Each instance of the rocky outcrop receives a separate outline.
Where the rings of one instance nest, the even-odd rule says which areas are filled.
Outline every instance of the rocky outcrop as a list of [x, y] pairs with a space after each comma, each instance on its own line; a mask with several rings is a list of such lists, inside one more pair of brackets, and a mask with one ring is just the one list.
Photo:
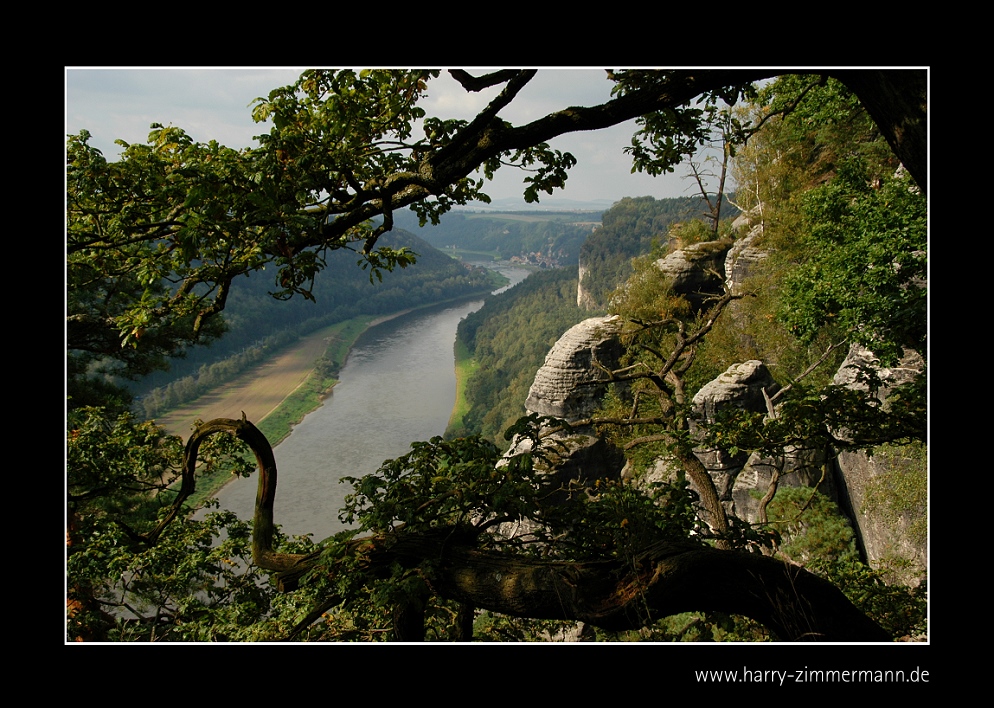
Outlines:
[[722, 240], [696, 243], [675, 251], [656, 261], [656, 266], [671, 279], [674, 292], [684, 296], [695, 310], [700, 309], [709, 297], [722, 294], [726, 255], [734, 243], [730, 240]]
[[[729, 514], [749, 523], [757, 521], [761, 499], [768, 489], [774, 472], [778, 472], [778, 487], [818, 487], [823, 494], [834, 500], [836, 495], [831, 475], [825, 473], [826, 454], [822, 449], [788, 449], [780, 459], [765, 458], [759, 455], [743, 453], [732, 455], [725, 449], [699, 447], [694, 450], [714, 481], [720, 499]], [[772, 396], [780, 387], [763, 363], [755, 360], [733, 365], [717, 378], [704, 386], [693, 399], [694, 411], [691, 430], [693, 434], [700, 436], [702, 425], [714, 420], [719, 412], [730, 407], [757, 412], [767, 412], [763, 391]], [[671, 458], [659, 458], [641, 479], [640, 483], [673, 481], [681, 471]]]
[[582, 309], [589, 311], [598, 309], [599, 305], [591, 294], [585, 287], [584, 281], [588, 277], [589, 269], [581, 262], [578, 269], [577, 302], [577, 306]]
[[[716, 379], [703, 386], [693, 399], [693, 416], [691, 420], [691, 435], [700, 436], [701, 426], [714, 421], [721, 411], [730, 407], [756, 412], [767, 411], [763, 390], [771, 396], [780, 388], [762, 362], [753, 360], [731, 366]], [[746, 453], [731, 454], [722, 448], [695, 448], [695, 454], [702, 462], [713, 479], [720, 499], [728, 512], [733, 512], [732, 497], [733, 483], [749, 459]]]
[[[576, 484], [589, 485], [600, 479], [618, 479], [625, 464], [624, 454], [617, 448], [598, 436], [574, 430], [570, 432], [557, 432], [544, 438], [542, 442], [543, 456], [547, 459], [536, 461], [537, 469], [548, 475], [553, 475], [560, 484], [563, 493], [548, 499], [555, 503], [564, 503], [569, 497], [568, 489]], [[508, 457], [531, 451], [533, 443], [526, 439], [516, 439], [507, 453]]]
[[[697, 448], [694, 453], [703, 463], [715, 481], [719, 496], [729, 513], [745, 521], [752, 522], [757, 521], [760, 504], [759, 500], [769, 487], [774, 472], [779, 473], [778, 485], [786, 486], [819, 486], [820, 490], [832, 499], [834, 492], [829, 475], [823, 476], [825, 456], [822, 449], [787, 449], [782, 457], [775, 459], [743, 453], [731, 455], [725, 450], [710, 448]], [[701, 388], [693, 400], [696, 422], [692, 424], [692, 430], [704, 423], [715, 420], [719, 412], [729, 407], [763, 413], [768, 412], [764, 394], [771, 397], [781, 388], [762, 362], [754, 360], [730, 366], [722, 375]]]
[[859, 541], [870, 565], [885, 572], [889, 577], [903, 584], [914, 585], [920, 580], [928, 564], [927, 509], [926, 485], [927, 463], [924, 458], [908, 452], [912, 448], [888, 448], [871, 456], [858, 452], [841, 452], [837, 462], [843, 480], [849, 515], [854, 521]]
[[606, 375], [600, 367], [615, 368], [624, 349], [617, 337], [621, 324], [619, 316], [592, 317], [574, 326], [559, 339], [547, 355], [543, 365], [536, 374], [524, 406], [528, 412], [561, 418], [571, 421], [587, 417], [595, 409], [606, 390]]
[[[891, 576], [903, 583], [913, 583], [927, 565], [927, 500], [924, 493], [925, 455], [912, 448], [887, 450], [870, 457], [862, 453], [834, 454], [826, 449], [788, 449], [776, 459], [700, 447], [694, 451], [714, 480], [720, 499], [729, 513], [746, 522], [757, 522], [761, 499], [776, 472], [780, 487], [817, 487], [852, 520], [859, 544], [872, 566], [894, 569], [893, 558], [901, 558], [904, 567]], [[526, 403], [527, 411], [574, 421], [588, 417], [597, 407], [607, 387], [604, 368], [616, 367], [623, 350], [617, 336], [622, 323], [618, 317], [591, 318], [568, 331], [553, 347], [535, 378]], [[767, 253], [756, 246], [762, 227], [745, 220], [738, 226], [749, 233], [734, 242], [710, 242], [691, 245], [657, 261], [657, 266], [671, 278], [675, 288], [699, 307], [709, 295], [720, 293], [726, 283], [733, 293], [741, 293], [746, 279], [756, 274]], [[695, 395], [693, 433], [728, 406], [766, 413], [765, 393], [772, 397], [780, 387], [760, 361], [749, 361], [732, 366]], [[570, 450], [560, 459], [562, 481], [611, 476], [621, 472], [623, 458], [617, 449], [604, 445], [589, 429], [557, 436]], [[858, 366], [876, 366], [885, 389], [916, 377], [922, 370], [921, 358], [909, 357], [891, 369], [880, 369], [871, 352], [854, 347], [834, 380], [837, 385], [861, 386], [857, 376]], [[673, 461], [661, 457], [639, 481], [672, 481], [680, 472]], [[901, 497], [898, 488], [911, 490]], [[725, 314], [735, 316], [734, 307]]]
[[792, 448], [786, 450], [780, 459], [772, 459], [753, 454], [735, 477], [732, 488], [730, 510], [737, 518], [752, 523], [759, 521], [761, 500], [768, 490], [776, 471], [778, 474], [777, 487], [782, 488], [799, 487], [816, 488], [829, 499], [837, 501], [836, 485], [826, 465], [828, 458], [823, 448]]
[[[563, 334], [547, 355], [543, 365], [536, 374], [525, 404], [527, 413], [560, 418], [572, 423], [587, 417], [597, 408], [607, 388], [606, 375], [600, 367], [616, 368], [623, 348], [617, 336], [622, 322], [618, 316], [590, 318], [576, 325]], [[591, 484], [597, 479], [618, 479], [625, 462], [623, 452], [594, 433], [591, 427], [553, 432], [543, 438], [543, 459], [536, 459], [537, 468], [546, 474], [554, 476], [562, 490], [547, 500], [553, 503], [566, 503], [570, 495], [569, 489], [575, 484]], [[500, 524], [492, 531], [508, 538], [527, 535], [535, 531], [535, 521], [520, 520]], [[513, 440], [504, 459], [532, 450], [532, 440], [519, 437]]]
[[693, 401], [697, 419], [713, 420], [720, 411], [731, 406], [746, 410], [761, 412], [766, 411], [764, 392], [771, 397], [781, 388], [773, 379], [765, 365], [759, 361], [753, 360], [731, 366], [717, 378], [703, 386], [694, 397]]
[[923, 372], [924, 362], [921, 356], [915, 352], [907, 351], [902, 359], [893, 367], [880, 367], [878, 358], [864, 346], [852, 345], [845, 360], [834, 377], [833, 384], [866, 390], [866, 385], [859, 380], [859, 370], [865, 368], [871, 368], [875, 370], [882, 384], [877, 397], [883, 402], [894, 387], [912, 381]]
[[761, 234], [761, 230], [757, 227], [752, 229], [749, 234], [740, 239], [736, 240], [728, 252], [725, 259], [725, 276], [726, 282], [733, 293], [737, 295], [743, 293], [743, 284], [751, 276], [757, 273], [760, 265], [768, 256], [768, 251], [755, 246]]
[[[572, 423], [591, 416], [607, 389], [607, 377], [604, 369], [617, 368], [623, 349], [618, 337], [622, 320], [616, 316], [590, 318], [576, 325], [563, 334], [547, 355], [545, 362], [536, 374], [525, 404], [527, 413], [560, 418]], [[624, 453], [586, 428], [575, 428], [570, 431], [555, 432], [544, 440], [544, 449], [552, 458], [547, 471], [558, 478], [564, 489], [572, 482], [587, 483], [599, 478], [618, 478], [624, 463]], [[513, 442], [508, 456], [527, 451], [531, 441], [519, 439]]]
[[[928, 558], [927, 529], [927, 463], [925, 452], [915, 446], [880, 448], [872, 457], [862, 452], [842, 452], [837, 457], [837, 470], [841, 501], [855, 523], [858, 539], [871, 565], [890, 571], [897, 580], [906, 584], [916, 582], [927, 567]], [[860, 367], [873, 366], [884, 385], [878, 395], [883, 401], [892, 387], [912, 380], [922, 372], [923, 361], [917, 353], [908, 353], [897, 366], [889, 368], [879, 367], [876, 357], [864, 347], [853, 346], [834, 379], [834, 384], [866, 389], [857, 376]]]
[[[738, 216], [733, 223], [733, 229], [739, 235], [726, 256], [725, 263], [725, 283], [733, 295], [745, 295], [747, 281], [760, 273], [762, 264], [769, 254], [766, 250], [757, 246], [762, 234], [761, 207], [757, 207]], [[743, 351], [759, 351], [760, 347], [749, 330], [750, 319], [748, 299], [735, 299], [729, 303], [722, 317], [737, 324], [736, 328]]]

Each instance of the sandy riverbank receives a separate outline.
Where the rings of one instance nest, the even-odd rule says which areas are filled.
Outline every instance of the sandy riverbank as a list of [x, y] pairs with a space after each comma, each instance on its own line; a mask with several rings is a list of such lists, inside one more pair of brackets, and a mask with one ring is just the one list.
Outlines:
[[[327, 350], [337, 324], [308, 335], [265, 362], [245, 372], [235, 380], [218, 388], [188, 404], [177, 408], [156, 420], [171, 434], [187, 439], [196, 420], [208, 421], [217, 418], [240, 418], [243, 412], [248, 420], [258, 424], [277, 409], [286, 399], [303, 384], [314, 369], [314, 364]], [[370, 321], [362, 331], [411, 312], [412, 308], [378, 317]]]

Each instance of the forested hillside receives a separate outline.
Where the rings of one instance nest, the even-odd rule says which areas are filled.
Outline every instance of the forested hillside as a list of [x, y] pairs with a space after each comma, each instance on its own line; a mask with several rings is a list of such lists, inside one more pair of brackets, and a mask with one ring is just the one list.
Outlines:
[[464, 429], [447, 431], [450, 436], [479, 434], [497, 444], [504, 444], [503, 431], [525, 413], [524, 402], [534, 376], [552, 345], [565, 330], [587, 315], [576, 306], [577, 269], [573, 267], [536, 272], [514, 287], [488, 299], [483, 307], [461, 321], [456, 335], [475, 357], [478, 368], [468, 382], [466, 395], [470, 408], [464, 419]]
[[138, 405], [147, 417], [156, 417], [163, 410], [191, 399], [226, 381], [280, 348], [319, 328], [360, 315], [379, 315], [447, 299], [486, 292], [494, 286], [493, 274], [483, 268], [467, 266], [440, 252], [409, 232], [398, 230], [384, 238], [391, 248], [408, 248], [419, 256], [417, 267], [400, 270], [382, 281], [357, 266], [355, 253], [345, 250], [329, 253], [323, 277], [315, 280], [312, 299], [298, 298], [280, 302], [271, 296], [274, 285], [264, 272], [235, 281], [225, 309], [226, 333], [208, 348], [192, 348], [184, 358], [171, 360], [169, 370], [153, 373], [132, 385], [140, 399]]
[[[665, 246], [668, 240], [670, 227], [682, 221], [700, 221], [706, 205], [700, 197], [655, 200], [652, 196], [627, 197], [616, 203], [603, 214], [601, 227], [584, 242], [580, 252], [580, 261], [582, 277], [581, 288], [590, 310], [606, 308], [611, 292], [631, 274], [631, 259], [649, 253], [653, 245]], [[738, 210], [731, 208], [725, 210], [723, 218], [732, 218]]]
[[[449, 431], [450, 435], [477, 434], [503, 445], [503, 431], [525, 412], [524, 402], [533, 378], [555, 340], [570, 327], [596, 311], [591, 305], [577, 307], [577, 268], [562, 268], [554, 272], [534, 274], [510, 291], [488, 299], [484, 306], [461, 323], [458, 336], [474, 355], [479, 369], [470, 380], [465, 396], [471, 409], [460, 430]], [[651, 197], [626, 197], [601, 214], [603, 223], [588, 236], [582, 245], [585, 291], [606, 302], [632, 271], [632, 259], [650, 252], [653, 246], [662, 251], [672, 235], [687, 232], [680, 223], [695, 222], [703, 227], [700, 198], [658, 199]], [[466, 224], [464, 220], [453, 219], [451, 223]]]
[[504, 260], [532, 256], [531, 261], [537, 264], [541, 261], [544, 265], [569, 266], [576, 264], [582, 244], [600, 221], [600, 212], [552, 212], [486, 213], [453, 212], [435, 226], [429, 223], [419, 228], [417, 216], [408, 211], [395, 215], [397, 225], [415, 233], [437, 248], [448, 249], [453, 247], [470, 251], [494, 253]]

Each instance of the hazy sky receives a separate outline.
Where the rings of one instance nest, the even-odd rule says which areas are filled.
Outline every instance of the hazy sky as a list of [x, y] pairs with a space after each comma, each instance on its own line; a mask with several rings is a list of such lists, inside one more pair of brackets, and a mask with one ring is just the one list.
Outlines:
[[[196, 141], [215, 140], [233, 149], [254, 145], [253, 136], [268, 131], [267, 125], [252, 122], [250, 105], [254, 98], [267, 95], [272, 88], [293, 83], [303, 68], [116, 68], [66, 67], [66, 134], [76, 134], [84, 128], [92, 134], [91, 145], [101, 150], [108, 159], [116, 159], [120, 150], [114, 139], [135, 143], [145, 142], [152, 122], [184, 128]], [[631, 159], [623, 151], [635, 129], [634, 120], [610, 129], [562, 136], [550, 142], [553, 148], [574, 153], [579, 163], [571, 170], [566, 188], [541, 200], [552, 207], [557, 199], [616, 201], [626, 196], [679, 197], [693, 194], [691, 181], [683, 177], [684, 171], [657, 178], [631, 173]], [[608, 99], [612, 85], [602, 69], [544, 69], [500, 115], [517, 126], [568, 105], [594, 105]], [[428, 99], [422, 103], [428, 114], [444, 118], [471, 118], [493, 98], [500, 87], [469, 95], [444, 72], [429, 84]], [[524, 172], [504, 168], [485, 190], [493, 198], [521, 197]]]

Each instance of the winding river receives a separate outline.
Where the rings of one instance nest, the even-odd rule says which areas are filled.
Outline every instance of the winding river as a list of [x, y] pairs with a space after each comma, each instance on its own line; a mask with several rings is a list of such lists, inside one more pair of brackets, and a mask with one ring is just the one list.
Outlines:
[[[274, 450], [278, 473], [275, 520], [288, 535], [312, 534], [316, 542], [346, 528], [337, 518], [351, 487], [339, 481], [342, 476], [360, 477], [376, 471], [384, 461], [408, 453], [411, 442], [427, 440], [445, 431], [455, 400], [454, 345], [456, 328], [460, 320], [483, 306], [483, 299], [422, 309], [372, 327], [358, 339], [340, 373], [339, 381], [323, 406], [306, 416]], [[221, 507], [235, 512], [242, 519], [252, 518], [257, 480], [255, 473], [251, 478], [232, 481], [217, 494]], [[511, 280], [510, 287], [524, 279], [529, 272], [521, 268], [503, 267], [496, 268]]]

